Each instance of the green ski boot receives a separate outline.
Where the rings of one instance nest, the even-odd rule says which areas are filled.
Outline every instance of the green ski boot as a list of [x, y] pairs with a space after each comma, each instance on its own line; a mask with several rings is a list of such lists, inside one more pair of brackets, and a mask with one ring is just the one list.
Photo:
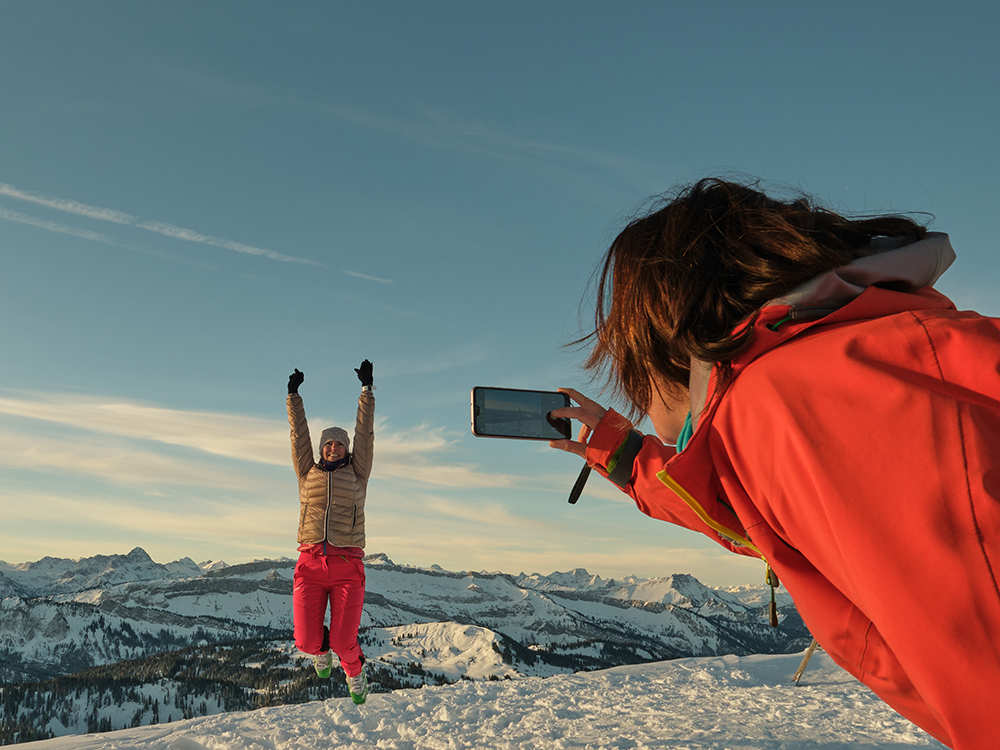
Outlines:
[[332, 670], [332, 654], [329, 650], [325, 652], [314, 656], [313, 663], [317, 676], [323, 679], [329, 678]]
[[362, 664], [362, 670], [357, 676], [347, 676], [346, 680], [350, 693], [353, 702], [358, 705], [365, 703], [369, 689], [366, 671], [366, 667]]

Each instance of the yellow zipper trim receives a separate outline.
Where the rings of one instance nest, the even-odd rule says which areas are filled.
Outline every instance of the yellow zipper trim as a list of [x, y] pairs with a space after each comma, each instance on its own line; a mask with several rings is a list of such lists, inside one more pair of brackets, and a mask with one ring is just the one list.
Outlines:
[[688, 507], [692, 509], [701, 520], [718, 534], [732, 543], [749, 549], [753, 552], [765, 563], [766, 569], [765, 581], [771, 589], [770, 601], [768, 609], [770, 627], [777, 627], [779, 623], [775, 598], [775, 590], [780, 584], [769, 563], [759, 549], [747, 538], [738, 534], [719, 523], [709, 515], [696, 499], [663, 470], [657, 473], [657, 478], [677, 495]]
[[754, 552], [763, 561], [767, 562], [762, 553], [751, 541], [719, 523], [709, 515], [696, 499], [663, 470], [656, 475], [659, 480], [681, 498], [683, 502], [691, 508], [702, 521], [717, 533], [731, 542], [747, 548]]

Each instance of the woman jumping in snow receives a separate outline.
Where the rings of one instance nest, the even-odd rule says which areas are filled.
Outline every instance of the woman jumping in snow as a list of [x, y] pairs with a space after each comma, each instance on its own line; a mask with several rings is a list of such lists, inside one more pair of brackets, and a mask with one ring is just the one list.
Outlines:
[[[343, 427], [331, 427], [324, 430], [319, 443], [320, 459], [315, 461], [302, 399], [297, 392], [305, 377], [297, 368], [288, 380], [287, 412], [291, 429], [292, 459], [298, 478], [300, 505], [298, 537], [300, 556], [294, 572], [293, 611], [295, 643], [302, 652], [314, 655], [314, 666], [319, 677], [329, 678], [332, 668], [332, 650], [339, 657], [354, 704], [364, 703], [368, 692], [365, 659], [358, 641], [358, 631], [364, 602], [365, 574], [362, 558], [365, 541], [364, 510], [367, 484], [372, 463], [374, 406], [372, 363], [366, 359], [355, 371], [362, 385], [357, 414], [353, 452], [349, 452], [351, 441]], [[328, 604], [331, 611], [329, 628], [325, 623]]]

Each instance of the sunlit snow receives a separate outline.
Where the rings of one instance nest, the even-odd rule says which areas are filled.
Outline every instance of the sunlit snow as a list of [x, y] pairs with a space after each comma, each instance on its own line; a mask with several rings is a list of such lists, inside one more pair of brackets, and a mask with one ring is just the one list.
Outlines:
[[674, 750], [901, 750], [905, 748], [944, 747], [889, 708], [821, 653], [815, 654], [799, 686], [791, 680], [803, 654], [706, 657], [613, 668], [605, 671], [499, 681], [461, 681], [452, 685], [371, 695], [363, 707], [345, 698], [212, 716], [97, 735], [61, 737], [21, 746], [33, 750], [313, 750], [457, 750], [469, 748], [561, 750], [670, 748]]

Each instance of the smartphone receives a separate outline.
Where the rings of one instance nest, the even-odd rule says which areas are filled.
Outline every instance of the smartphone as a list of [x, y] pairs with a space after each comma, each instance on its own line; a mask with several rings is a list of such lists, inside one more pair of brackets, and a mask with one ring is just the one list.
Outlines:
[[570, 419], [554, 419], [548, 416], [553, 409], [571, 406], [569, 397], [562, 393], [551, 391], [537, 391], [507, 388], [474, 387], [471, 396], [472, 431], [475, 436], [537, 440], [551, 440], [568, 439], [570, 435]]

